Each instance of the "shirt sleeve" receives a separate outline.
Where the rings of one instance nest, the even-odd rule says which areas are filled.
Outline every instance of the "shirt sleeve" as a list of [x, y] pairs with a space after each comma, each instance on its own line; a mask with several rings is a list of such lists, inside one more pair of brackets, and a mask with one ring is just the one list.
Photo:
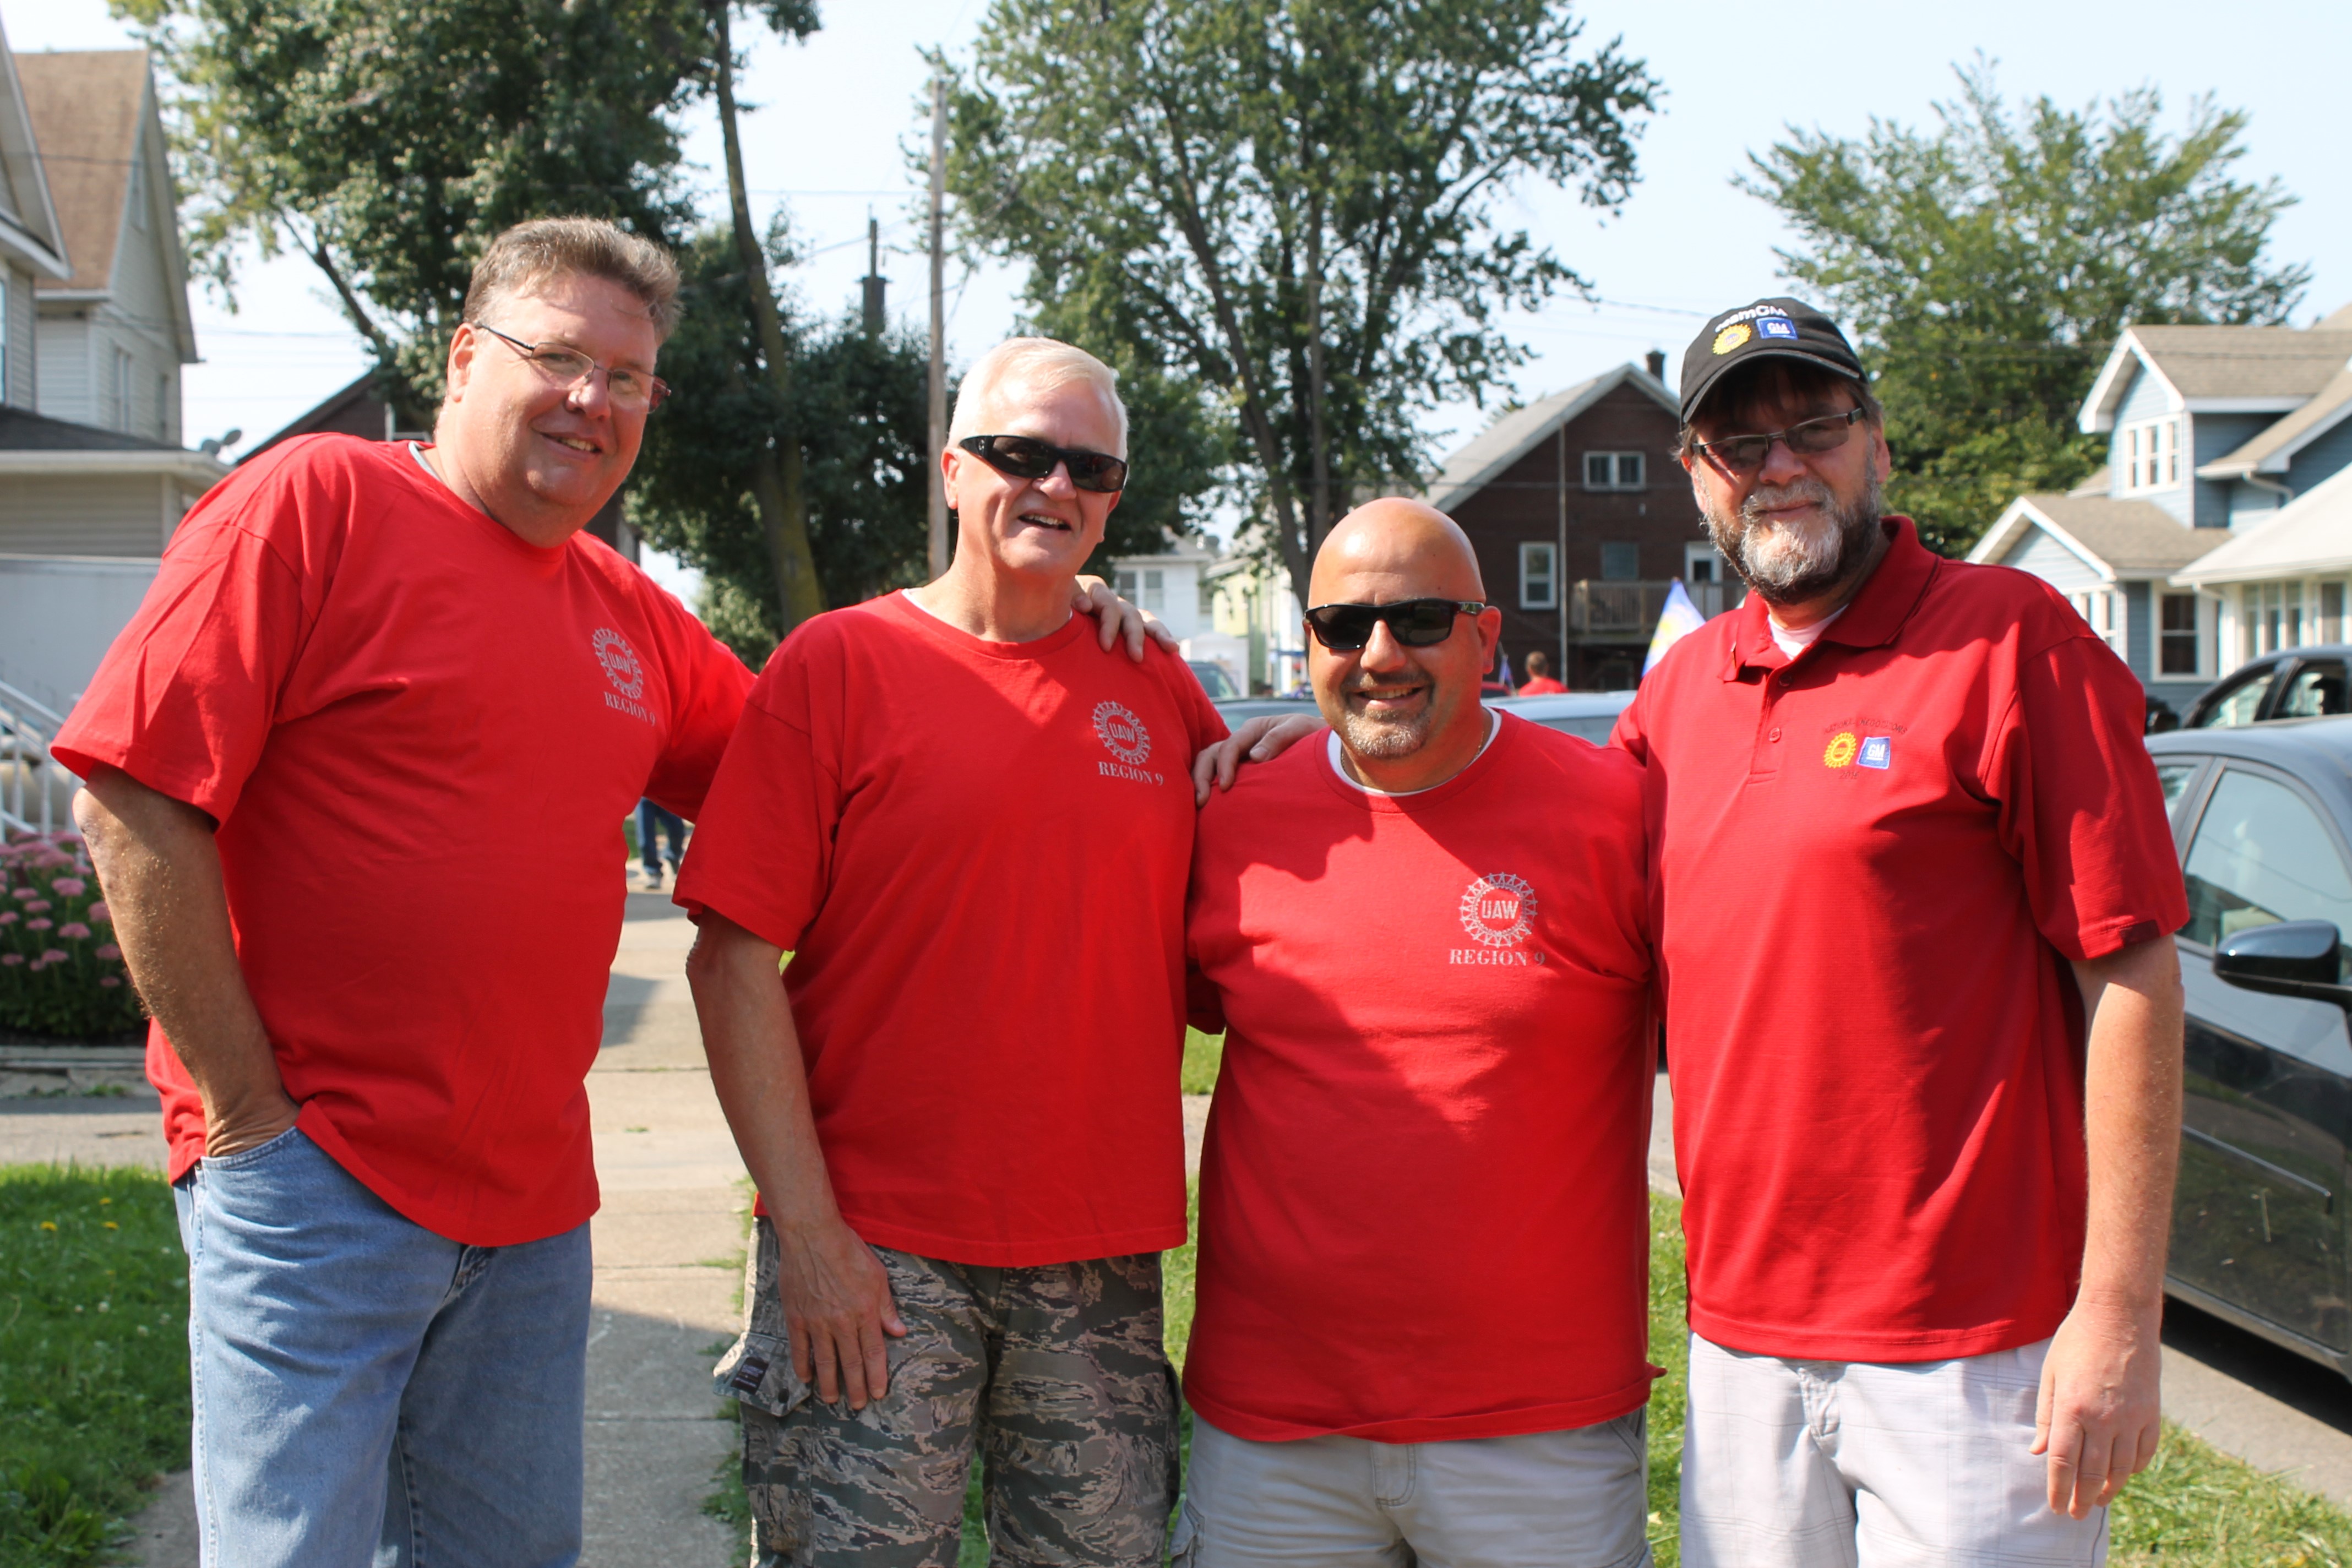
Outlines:
[[655, 765], [645, 792], [658, 805], [688, 819], [699, 821], [716, 773], [740, 719], [754, 678], [738, 657], [664, 591], [648, 583], [643, 590], [654, 603], [653, 611], [662, 627], [672, 705], [668, 742]]
[[272, 474], [270, 481], [226, 482], [184, 521], [163, 554], [157, 577], [129, 625], [115, 640], [53, 746], [57, 758], [86, 779], [100, 765], [117, 768], [148, 787], [204, 811], [217, 822], [227, 821], [268, 742], [283, 687], [315, 616], [318, 584], [302, 567], [302, 511], [334, 504]]
[[1649, 759], [1646, 732], [1646, 702], [1654, 683], [1644, 681], [1638, 687], [1632, 701], [1621, 711], [1609, 738], [1609, 745], [1626, 752], [1637, 761], [1646, 764]]
[[2086, 633], [2066, 638], [2021, 662], [2010, 708], [1994, 729], [1985, 777], [1998, 805], [2002, 844], [2021, 866], [2036, 926], [2071, 961], [2095, 959], [2179, 929], [2188, 919], [2185, 891], [2159, 784], [2143, 740], [2145, 702], [2137, 680], [2104, 644]]
[[831, 880], [833, 844], [844, 808], [837, 728], [812, 722], [811, 627], [803, 627], [781, 647], [753, 686], [709, 786], [678, 879], [675, 899], [696, 920], [712, 910], [783, 950], [795, 950], [823, 903]]

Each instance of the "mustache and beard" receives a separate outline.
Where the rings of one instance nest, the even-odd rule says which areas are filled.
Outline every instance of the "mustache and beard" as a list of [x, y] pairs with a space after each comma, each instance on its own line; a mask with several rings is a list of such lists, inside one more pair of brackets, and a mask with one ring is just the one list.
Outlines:
[[1407, 757], [1424, 746], [1434, 726], [1436, 710], [1434, 684], [1428, 687], [1428, 699], [1416, 710], [1405, 713], [1377, 714], [1359, 710], [1348, 701], [1349, 696], [1370, 689], [1400, 684], [1398, 676], [1381, 677], [1360, 669], [1341, 683], [1339, 693], [1340, 705], [1339, 728], [1349, 749], [1356, 755], [1385, 761]]
[[[1759, 486], [1746, 498], [1736, 514], [1703, 502], [1704, 520], [1714, 545], [1752, 590], [1771, 605], [1799, 604], [1825, 595], [1874, 561], [1885, 540], [1877, 526], [1884, 512], [1883, 489], [1874, 471], [1869, 471], [1860, 494], [1849, 501], [1840, 497], [1824, 482], [1812, 476], [1784, 486]], [[1765, 509], [1811, 501], [1819, 510], [1798, 524], [1763, 518]]]

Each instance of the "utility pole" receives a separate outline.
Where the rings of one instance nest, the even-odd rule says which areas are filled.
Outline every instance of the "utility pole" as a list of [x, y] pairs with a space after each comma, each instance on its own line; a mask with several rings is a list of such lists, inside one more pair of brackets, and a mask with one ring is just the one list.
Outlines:
[[1557, 544], [1554, 561], [1553, 582], [1559, 621], [1559, 664], [1554, 678], [1566, 686], [1570, 681], [1570, 610], [1569, 589], [1565, 575], [1569, 517], [1568, 456], [1564, 421], [1556, 430]]
[[864, 279], [863, 321], [864, 333], [870, 339], [878, 338], [885, 326], [885, 281], [878, 271], [878, 221], [869, 213], [869, 272]]
[[940, 457], [946, 447], [948, 426], [944, 343], [945, 323], [943, 225], [946, 128], [946, 81], [942, 76], [934, 80], [930, 179], [929, 249], [929, 284], [930, 288], [929, 417], [930, 454], [929, 501], [929, 565], [933, 579], [946, 574], [950, 557], [948, 510]]

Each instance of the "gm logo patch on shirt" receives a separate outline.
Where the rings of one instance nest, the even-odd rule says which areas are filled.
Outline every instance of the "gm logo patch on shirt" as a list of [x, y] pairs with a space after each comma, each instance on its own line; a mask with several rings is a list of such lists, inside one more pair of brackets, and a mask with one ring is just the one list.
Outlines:
[[1856, 766], [1885, 771], [1891, 766], [1891, 737], [1882, 736], [1864, 737], [1855, 758]]
[[1859, 736], [1852, 731], [1842, 731], [1832, 737], [1825, 749], [1822, 760], [1826, 768], [1840, 769], [1852, 765], [1883, 771], [1891, 767], [1892, 736]]

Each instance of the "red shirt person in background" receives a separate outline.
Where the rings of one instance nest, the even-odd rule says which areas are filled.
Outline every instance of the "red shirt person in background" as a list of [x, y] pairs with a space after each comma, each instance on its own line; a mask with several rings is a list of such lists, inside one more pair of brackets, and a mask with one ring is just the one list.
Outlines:
[[[1184, 1387], [1196, 1416], [1177, 1557], [1218, 1568], [1297, 1563], [1534, 1561], [1622, 1564], [1643, 1554], [1646, 1259], [1645, 1131], [1654, 1064], [1640, 770], [1623, 755], [1485, 708], [1477, 689], [1500, 626], [1462, 531], [1420, 502], [1384, 499], [1343, 519], [1320, 547], [1312, 578], [1310, 676], [1330, 730], [1247, 774], [1202, 813], [1187, 925], [1196, 1026], [1228, 1032], [1202, 1172], [1198, 1299]], [[1520, 804], [1545, 801], [1530, 829]]]
[[973, 1449], [985, 1451], [991, 1539], [1019, 1560], [1160, 1564], [1175, 1468], [1172, 1384], [1161, 1342], [1160, 1254], [1186, 1235], [1179, 1071], [1183, 1027], [1182, 900], [1194, 830], [1190, 761], [1225, 729], [1184, 663], [1159, 648], [1139, 666], [1105, 651], [1071, 612], [1075, 574], [1099, 542], [1126, 477], [1126, 421], [1111, 371], [1079, 349], [1017, 338], [985, 354], [964, 378], [942, 466], [961, 531], [954, 565], [927, 587], [815, 618], [790, 636], [755, 685], [684, 866], [677, 895], [702, 927], [689, 966], [717, 1089], [761, 1198], [744, 1335], [721, 1372], [742, 1407], [746, 1468], [761, 1561], [918, 1565], [953, 1558]]
[[1551, 677], [1549, 658], [1542, 649], [1532, 650], [1526, 656], [1525, 664], [1528, 678], [1517, 688], [1515, 695], [1527, 696], [1564, 693], [1567, 689], [1563, 684]]
[[2095, 1563], [2105, 1544], [2105, 1504], [2153, 1455], [2158, 1433], [2158, 1321], [2179, 1111], [2183, 1013], [2172, 931], [2187, 905], [2131, 673], [2047, 584], [2021, 573], [1937, 559], [1878, 500], [1891, 459], [1861, 367], [1836, 324], [1794, 300], [1770, 298], [1714, 318], [1685, 357], [1683, 459], [1716, 545], [1752, 589], [1746, 605], [1681, 640], [1644, 682], [1612, 739], [1647, 764], [1693, 1328], [1682, 1521], [1684, 1561], [1704, 1565], [1874, 1562]]

